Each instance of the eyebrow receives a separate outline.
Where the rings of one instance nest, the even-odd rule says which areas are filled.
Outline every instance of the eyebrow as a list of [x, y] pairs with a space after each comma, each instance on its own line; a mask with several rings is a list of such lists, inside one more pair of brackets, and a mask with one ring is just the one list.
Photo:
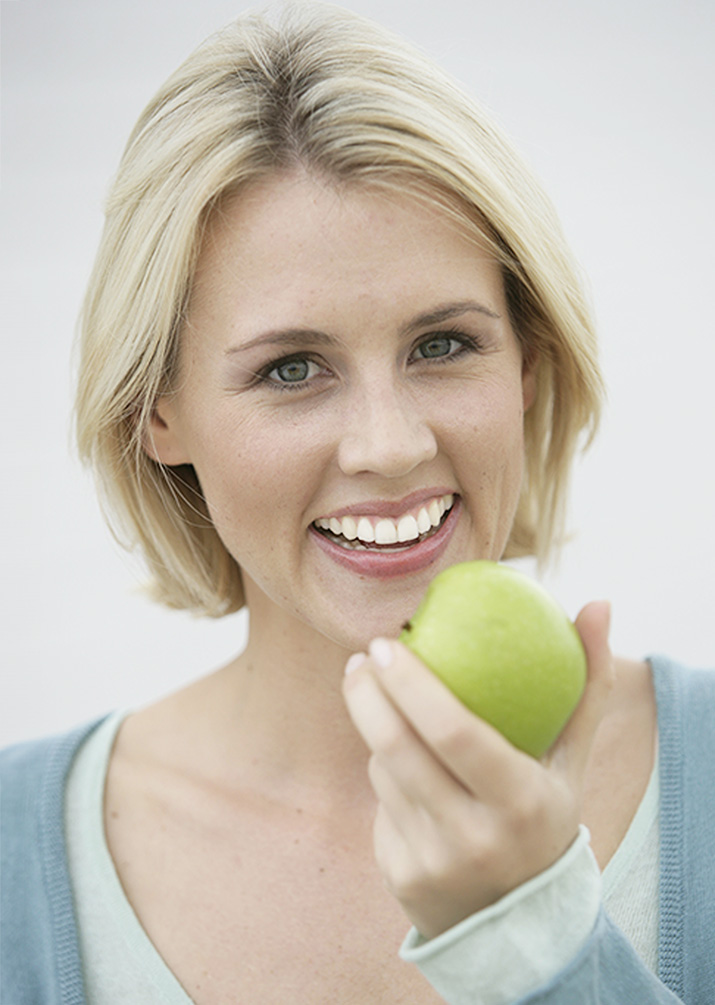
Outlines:
[[457, 316], [470, 312], [476, 312], [493, 319], [500, 319], [500, 315], [481, 303], [473, 301], [461, 301], [441, 306], [419, 315], [405, 326], [402, 334], [412, 334], [417, 330], [431, 325], [438, 324]]
[[[340, 340], [322, 331], [301, 327], [266, 331], [247, 342], [224, 350], [226, 355], [231, 355], [252, 349], [261, 344], [301, 346], [308, 345], [334, 345]], [[431, 310], [418, 315], [401, 329], [401, 336], [408, 336], [423, 328], [440, 323], [469, 312], [475, 312], [493, 319], [500, 319], [502, 316], [481, 303], [474, 301], [460, 301], [439, 306]]]

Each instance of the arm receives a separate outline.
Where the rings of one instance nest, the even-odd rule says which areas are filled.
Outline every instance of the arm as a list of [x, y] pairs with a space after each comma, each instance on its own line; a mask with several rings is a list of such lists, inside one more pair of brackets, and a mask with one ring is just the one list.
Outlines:
[[509, 894], [506, 898], [429, 942], [423, 942], [413, 928], [400, 950], [403, 959], [416, 965], [449, 1005], [537, 1005], [573, 1005], [574, 1001], [586, 1005], [622, 1005], [628, 1001], [654, 1005], [674, 1005], [682, 1000], [666, 988], [644, 964], [628, 941], [599, 904], [599, 877], [589, 879], [588, 846], [577, 842], [550, 870]]
[[[415, 960], [428, 977], [435, 964], [453, 975], [459, 992], [446, 998], [456, 1004], [476, 1000], [482, 989], [469, 990], [469, 960], [476, 957], [485, 933], [478, 916], [554, 867], [578, 834], [585, 764], [610, 691], [613, 669], [607, 644], [608, 612], [600, 605], [588, 605], [577, 621], [589, 660], [589, 681], [581, 704], [547, 758], [539, 762], [515, 749], [486, 723], [471, 715], [405, 647], [383, 640], [371, 647], [371, 656], [346, 678], [345, 695], [352, 718], [371, 750], [370, 778], [378, 799], [374, 833], [376, 858], [386, 883], [421, 936]], [[553, 974], [511, 1000], [559, 1003], [569, 1001], [676, 1001], [638, 960], [628, 943], [605, 916], [594, 925], [591, 913], [578, 948]], [[504, 967], [522, 967], [517, 948]], [[559, 919], [552, 916], [550, 938], [559, 939]], [[459, 953], [448, 946], [459, 929]], [[621, 978], [637, 982], [624, 985], [633, 998], [624, 998]], [[606, 997], [609, 974], [614, 987], [613, 997]], [[589, 985], [596, 989], [601, 998], [589, 997]]]

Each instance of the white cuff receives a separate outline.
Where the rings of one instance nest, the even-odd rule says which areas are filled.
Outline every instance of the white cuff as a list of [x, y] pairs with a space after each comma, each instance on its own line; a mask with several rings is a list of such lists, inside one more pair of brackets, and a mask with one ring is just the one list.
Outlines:
[[550, 867], [494, 903], [427, 942], [412, 928], [400, 949], [400, 958], [417, 966], [422, 973], [449, 1005], [508, 1005], [548, 981], [567, 965], [585, 943], [595, 924], [601, 900], [601, 875], [591, 849], [589, 830], [582, 824], [577, 838], [562, 856]]

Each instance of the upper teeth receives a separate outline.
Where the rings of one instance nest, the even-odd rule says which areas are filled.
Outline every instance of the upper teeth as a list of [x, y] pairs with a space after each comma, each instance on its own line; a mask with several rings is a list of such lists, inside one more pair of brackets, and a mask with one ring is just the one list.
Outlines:
[[352, 516], [320, 518], [315, 521], [317, 527], [342, 536], [351, 541], [356, 539], [366, 544], [395, 544], [417, 540], [419, 536], [438, 526], [444, 515], [454, 504], [454, 496], [450, 494], [440, 497], [436, 497], [416, 511], [404, 515], [397, 520], [366, 515], [357, 517]]

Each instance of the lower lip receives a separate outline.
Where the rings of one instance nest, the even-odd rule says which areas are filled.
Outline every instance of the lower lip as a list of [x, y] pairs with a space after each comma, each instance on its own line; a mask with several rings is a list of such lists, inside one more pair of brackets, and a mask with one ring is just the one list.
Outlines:
[[460, 504], [456, 498], [454, 504], [446, 519], [435, 534], [403, 550], [394, 552], [386, 551], [352, 550], [340, 546], [311, 527], [312, 539], [332, 560], [358, 574], [378, 579], [387, 579], [419, 572], [433, 563], [443, 554], [450, 540], [457, 523]]

